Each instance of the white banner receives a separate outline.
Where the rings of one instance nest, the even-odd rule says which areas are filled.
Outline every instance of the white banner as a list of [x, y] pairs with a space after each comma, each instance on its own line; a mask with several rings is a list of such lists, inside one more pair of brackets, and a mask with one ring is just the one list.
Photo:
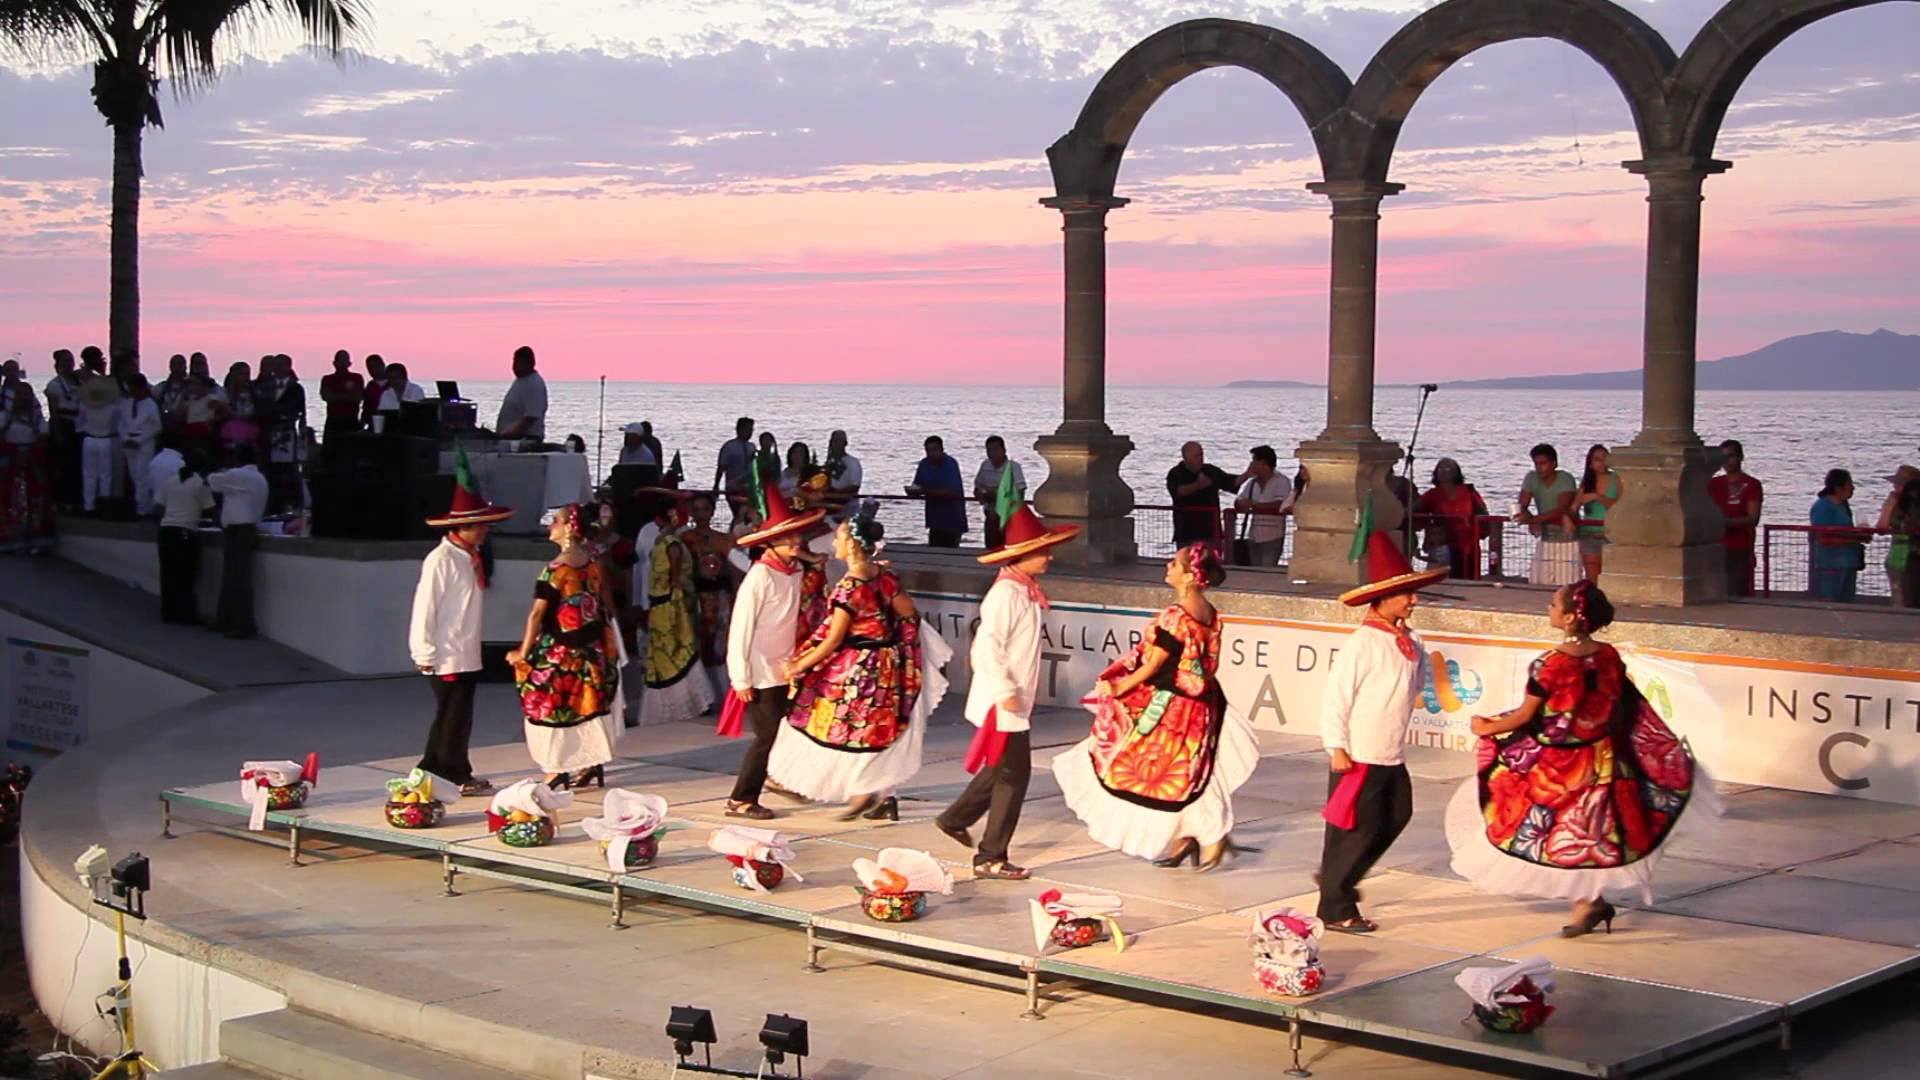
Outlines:
[[55, 752], [77, 747], [86, 741], [87, 677], [89, 650], [30, 641], [8, 637], [6, 658], [12, 707], [6, 743], [11, 747]]
[[[1827, 665], [1674, 653], [1619, 644], [1631, 676], [1719, 780], [1920, 805], [1920, 673], [1876, 671]], [[1328, 667], [1354, 625], [1227, 617], [1218, 677], [1229, 700], [1262, 729], [1317, 736], [1319, 700]], [[1522, 702], [1529, 664], [1549, 646], [1548, 642], [1423, 633], [1433, 674], [1422, 692], [1408, 743], [1466, 753], [1472, 750], [1471, 716], [1502, 711]], [[1071, 708], [1089, 691], [1102, 669], [1136, 645], [1153, 612], [1075, 604], [1054, 604], [1043, 623], [1040, 701]], [[956, 651], [952, 685], [963, 694], [969, 676], [966, 657], [977, 621], [978, 599], [948, 594], [916, 594], [916, 604]]]

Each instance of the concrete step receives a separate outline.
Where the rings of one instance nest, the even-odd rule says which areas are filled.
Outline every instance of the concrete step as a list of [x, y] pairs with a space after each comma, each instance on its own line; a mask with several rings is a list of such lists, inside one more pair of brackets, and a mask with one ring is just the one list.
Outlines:
[[465, 1061], [426, 1047], [364, 1032], [310, 1013], [288, 1009], [226, 1021], [220, 1027], [220, 1047], [226, 1062], [289, 1080], [526, 1080], [518, 1075]]
[[166, 1080], [281, 1080], [262, 1073], [243, 1068], [226, 1062], [215, 1062], [164, 1071], [160, 1075]]

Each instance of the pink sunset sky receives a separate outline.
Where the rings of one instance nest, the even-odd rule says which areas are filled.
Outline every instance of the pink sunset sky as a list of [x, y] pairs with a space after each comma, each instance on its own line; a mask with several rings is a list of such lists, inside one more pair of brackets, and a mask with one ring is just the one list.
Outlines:
[[[372, 3], [375, 25], [341, 66], [259, 39], [207, 94], [166, 104], [167, 128], [147, 133], [142, 346], [150, 370], [172, 352], [205, 351], [219, 366], [270, 351], [291, 352], [311, 378], [334, 348], [379, 352], [429, 377], [502, 378], [513, 346], [534, 344], [551, 379], [1057, 383], [1060, 352], [1060, 238], [1044, 156], [1106, 67], [1140, 37], [1181, 18], [1220, 14], [1282, 27], [1315, 43], [1351, 74], [1421, 5], [1379, 0], [1267, 7], [1076, 0], [1039, 9], [997, 0], [635, 4], [619, 0]], [[1407, 190], [1383, 208], [1379, 364], [1383, 381], [1636, 367], [1640, 353], [1645, 184], [1617, 166], [1637, 154], [1621, 95], [1595, 64], [1561, 44], [1535, 40], [1485, 48], [1445, 72], [1413, 109], [1392, 168]], [[1735, 169], [1708, 182], [1700, 334], [1702, 359], [1744, 352], [1785, 336], [1827, 329], [1920, 331], [1920, 70], [1920, 5], [1890, 3], [1821, 21], [1785, 42], [1748, 81], [1717, 148]], [[1110, 219], [1109, 375], [1115, 382], [1211, 384], [1239, 378], [1325, 379], [1327, 205], [1302, 187], [1316, 176], [1306, 129], [1285, 99], [1252, 74], [1227, 70], [1189, 78], [1150, 111], [1121, 170], [1119, 193], [1135, 201]], [[44, 373], [50, 349], [105, 341], [109, 135], [90, 104], [83, 67], [10, 56], [0, 73], [0, 349]], [[1628, 4], [1681, 51], [1718, 3], [1668, 0]]]

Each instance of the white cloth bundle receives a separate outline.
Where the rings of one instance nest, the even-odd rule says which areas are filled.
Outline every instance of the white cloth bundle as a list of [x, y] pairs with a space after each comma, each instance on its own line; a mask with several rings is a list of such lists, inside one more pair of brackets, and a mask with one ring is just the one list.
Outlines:
[[1324, 920], [1289, 907], [1278, 907], [1257, 912], [1249, 936], [1249, 941], [1256, 956], [1294, 967], [1304, 966], [1317, 961], [1319, 947], [1325, 931]]
[[1124, 950], [1126, 940], [1114, 917], [1123, 909], [1123, 900], [1115, 895], [1087, 893], [1065, 893], [1056, 889], [1050, 889], [1029, 901], [1030, 915], [1037, 950], [1044, 950], [1048, 944], [1052, 930], [1062, 920], [1088, 918], [1101, 919], [1106, 925], [1118, 952]]
[[297, 783], [317, 784], [318, 765], [317, 754], [309, 754], [304, 763], [281, 759], [243, 762], [240, 773], [241, 799], [250, 806], [249, 829], [253, 831], [263, 831], [268, 810], [269, 789], [289, 787]]
[[954, 884], [952, 875], [929, 853], [914, 849], [888, 848], [880, 851], [875, 859], [857, 858], [852, 864], [855, 875], [869, 892], [884, 895], [897, 895], [908, 892], [951, 894]]
[[616, 788], [605, 793], [602, 816], [582, 820], [582, 827], [589, 838], [606, 842], [607, 866], [614, 872], [624, 872], [626, 852], [632, 841], [655, 835], [666, 823], [669, 806], [664, 798], [650, 794], [639, 794]]
[[1526, 997], [1504, 993], [1523, 979], [1531, 979], [1535, 987], [1544, 995], [1554, 989], [1551, 962], [1544, 958], [1536, 957], [1498, 968], [1478, 967], [1463, 969], [1455, 978], [1456, 985], [1469, 994], [1477, 1005], [1494, 1012], [1507, 1005], [1525, 1002]]
[[[728, 858], [741, 860], [741, 864], [752, 863], [775, 864], [782, 866], [796, 881], [804, 882], [804, 877], [790, 866], [796, 855], [791, 846], [774, 830], [734, 826], [726, 826], [714, 831], [709, 838], [709, 849]], [[768, 891], [760, 884], [756, 875], [750, 872], [744, 876], [748, 886], [759, 893]]]
[[555, 791], [539, 778], [528, 778], [517, 782], [497, 792], [492, 800], [491, 812], [494, 816], [504, 818], [515, 810], [535, 817], [552, 817], [557, 811], [572, 806], [572, 791]]

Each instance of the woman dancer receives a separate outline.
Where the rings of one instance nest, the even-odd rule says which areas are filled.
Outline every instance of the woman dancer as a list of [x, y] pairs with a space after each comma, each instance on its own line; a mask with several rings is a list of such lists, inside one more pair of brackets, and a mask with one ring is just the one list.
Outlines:
[[695, 560], [680, 534], [685, 519], [679, 491], [663, 490], [651, 493], [662, 499], [656, 518], [661, 530], [648, 555], [649, 572], [645, 674], [646, 689], [641, 701], [639, 723], [643, 725], [689, 719], [705, 712], [715, 703], [712, 682], [698, 672], [700, 660], [693, 576]]
[[846, 563], [848, 571], [829, 596], [829, 612], [786, 665], [784, 674], [796, 687], [786, 722], [778, 732], [769, 762], [769, 776], [785, 790], [816, 801], [851, 801], [841, 819], [899, 820], [894, 790], [920, 769], [925, 722], [947, 688], [939, 669], [949, 654], [936, 633], [922, 626], [910, 597], [893, 570], [875, 560], [884, 532], [871, 500], [834, 533], [834, 555]]
[[1218, 615], [1204, 594], [1226, 578], [1215, 549], [1204, 542], [1183, 547], [1167, 565], [1165, 577], [1176, 601], [1154, 618], [1138, 646], [1103, 672], [1090, 703], [1094, 716], [1090, 737], [1053, 759], [1052, 767], [1068, 807], [1087, 824], [1091, 837], [1109, 847], [1171, 869], [1191, 859], [1201, 873], [1214, 869], [1233, 851], [1231, 794], [1252, 774], [1260, 752], [1250, 723], [1229, 707], [1215, 676], [1220, 656], [1221, 631]]
[[610, 721], [618, 689], [616, 632], [610, 617], [613, 607], [605, 564], [586, 543], [587, 525], [577, 504], [547, 514], [549, 537], [561, 551], [539, 574], [521, 645], [508, 653], [523, 708], [527, 744], [534, 761], [547, 772], [546, 784], [558, 790], [597, 781], [604, 788], [604, 764], [612, 759], [615, 734]]
[[1615, 908], [1602, 897], [1606, 888], [1633, 888], [1650, 904], [1652, 870], [1673, 827], [1695, 800], [1713, 798], [1710, 784], [1690, 754], [1628, 678], [1619, 653], [1590, 636], [1612, 622], [1613, 608], [1597, 585], [1586, 580], [1556, 590], [1548, 612], [1550, 624], [1565, 635], [1561, 643], [1532, 662], [1523, 703], [1499, 716], [1473, 718], [1472, 729], [1480, 736], [1477, 775], [1462, 786], [1450, 803], [1445, 820], [1454, 870], [1486, 892], [1572, 900], [1571, 920], [1562, 936], [1581, 936], [1604, 924], [1610, 934]]

